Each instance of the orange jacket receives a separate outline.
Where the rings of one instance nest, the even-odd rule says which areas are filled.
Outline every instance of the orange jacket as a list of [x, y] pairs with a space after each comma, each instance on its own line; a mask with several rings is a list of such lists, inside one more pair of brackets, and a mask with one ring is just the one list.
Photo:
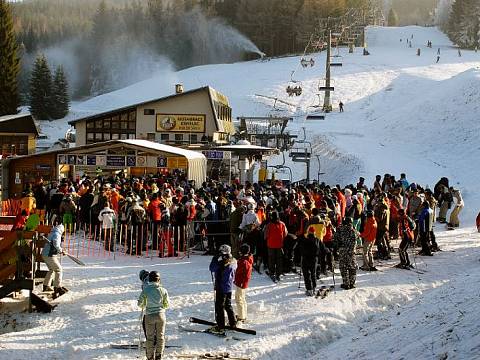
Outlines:
[[371, 217], [367, 218], [366, 223], [364, 227], [364, 230], [361, 234], [361, 236], [365, 241], [370, 242], [374, 242], [376, 238], [377, 230], [377, 223], [374, 217]]

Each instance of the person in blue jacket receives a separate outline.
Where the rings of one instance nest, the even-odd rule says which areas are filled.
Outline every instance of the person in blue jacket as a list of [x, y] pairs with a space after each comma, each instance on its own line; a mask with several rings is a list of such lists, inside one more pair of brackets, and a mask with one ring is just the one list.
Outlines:
[[236, 319], [231, 302], [231, 299], [236, 268], [237, 267], [236, 262], [232, 255], [230, 246], [226, 245], [221, 245], [219, 248], [219, 254], [212, 258], [209, 268], [214, 275], [215, 303], [215, 318], [217, 325], [208, 331], [221, 334], [225, 334], [225, 311], [227, 314], [230, 327], [236, 327]]
[[430, 248], [430, 234], [432, 230], [432, 220], [431, 222], [432, 217], [431, 215], [433, 211], [430, 207], [428, 202], [424, 201], [422, 205], [422, 209], [420, 213], [418, 221], [419, 227], [419, 237], [422, 249], [419, 254], [420, 255], [429, 256], [433, 256]]
[[[58, 296], [63, 295], [67, 290], [62, 287], [63, 270], [59, 259], [59, 255], [64, 254], [61, 245], [62, 238], [64, 231], [63, 223], [58, 225], [54, 226], [52, 230], [46, 239], [48, 240], [42, 251], [42, 257], [48, 268], [48, 271], [44, 279], [43, 286], [43, 292], [53, 291], [55, 297]], [[52, 283], [53, 279], [53, 288], [51, 287]]]

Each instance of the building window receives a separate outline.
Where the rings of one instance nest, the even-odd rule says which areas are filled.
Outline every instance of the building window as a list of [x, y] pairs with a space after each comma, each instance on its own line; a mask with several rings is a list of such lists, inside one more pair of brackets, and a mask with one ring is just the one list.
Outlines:
[[144, 115], [155, 115], [155, 110], [153, 109], [144, 109]]
[[155, 141], [155, 133], [147, 133], [147, 140], [150, 141]]
[[3, 156], [7, 156], [12, 154], [21, 155], [28, 155], [28, 136], [9, 136], [0, 136], [0, 148]]
[[163, 143], [165, 143], [169, 141], [169, 134], [161, 134], [160, 136], [162, 144]]
[[190, 134], [190, 143], [192, 144], [196, 144], [198, 141], [197, 134]]
[[181, 144], [183, 141], [183, 134], [175, 134], [175, 144]]
[[87, 134], [86, 135], [86, 143], [92, 143], [102, 141], [125, 139], [134, 139], [136, 132], [136, 111], [124, 111], [112, 116], [86, 121]]

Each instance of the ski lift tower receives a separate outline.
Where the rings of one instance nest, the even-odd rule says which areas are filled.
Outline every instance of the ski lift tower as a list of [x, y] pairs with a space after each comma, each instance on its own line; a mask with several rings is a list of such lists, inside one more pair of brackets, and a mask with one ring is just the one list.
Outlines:
[[331, 97], [330, 93], [331, 81], [331, 74], [330, 70], [331, 60], [331, 30], [328, 31], [327, 44], [326, 67], [326, 78], [325, 89], [326, 87], [324, 99], [323, 111], [328, 113], [332, 111]]

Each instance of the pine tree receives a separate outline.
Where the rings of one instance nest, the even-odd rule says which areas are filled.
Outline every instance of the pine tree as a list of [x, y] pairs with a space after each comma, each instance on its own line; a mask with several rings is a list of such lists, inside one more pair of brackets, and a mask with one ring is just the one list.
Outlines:
[[52, 97], [51, 102], [50, 117], [54, 119], [59, 119], [64, 117], [68, 114], [69, 106], [68, 83], [62, 66], [58, 66], [55, 71], [52, 89]]
[[10, 114], [14, 114], [18, 112], [19, 101], [19, 97], [17, 85], [17, 79], [20, 69], [19, 59], [17, 55], [17, 50], [18, 48], [13, 27], [13, 20], [9, 4], [4, 0], [0, 0], [0, 116]]
[[46, 59], [44, 55], [40, 54], [35, 61], [30, 80], [30, 111], [35, 118], [45, 120], [50, 118], [51, 103], [52, 95], [52, 79], [51, 72]]
[[399, 21], [398, 16], [393, 8], [391, 8], [388, 15], [388, 26], [394, 27], [399, 25]]

